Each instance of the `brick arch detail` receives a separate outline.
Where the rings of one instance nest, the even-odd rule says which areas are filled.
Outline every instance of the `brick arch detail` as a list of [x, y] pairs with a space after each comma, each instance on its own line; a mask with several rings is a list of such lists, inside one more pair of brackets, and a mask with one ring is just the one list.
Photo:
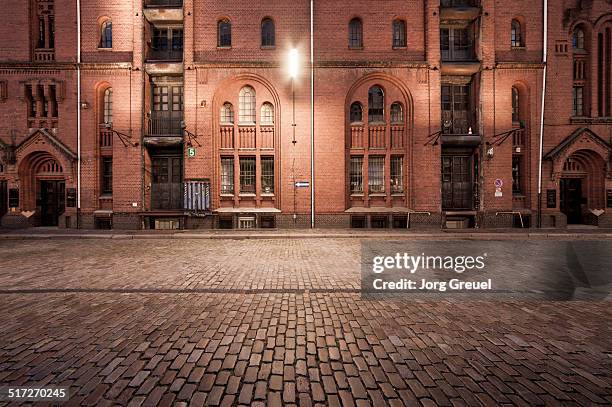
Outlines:
[[[220, 158], [218, 153], [220, 145], [220, 109], [223, 104], [227, 102], [232, 103], [234, 110], [234, 119], [236, 123], [238, 119], [239, 104], [225, 98], [223, 90], [227, 88], [229, 84], [240, 84], [240, 86], [253, 85], [261, 86], [267, 90], [271, 96], [273, 100], [264, 100], [260, 99], [260, 93], [256, 91], [256, 114], [259, 115], [260, 106], [265, 102], [272, 102], [274, 109], [274, 146], [275, 168], [275, 175], [278, 181], [278, 190], [275, 194], [275, 208], [281, 208], [282, 191], [281, 154], [282, 127], [281, 118], [281, 112], [282, 108], [280, 95], [271, 81], [261, 75], [252, 73], [241, 73], [227, 78], [219, 83], [214, 93], [211, 104], [212, 114], [212, 122], [211, 127], [212, 131], [213, 151], [213, 180], [212, 184], [215, 192], [213, 195], [213, 202], [215, 207], [219, 207], [220, 203], [220, 198], [218, 192], [220, 189]], [[238, 100], [238, 94], [234, 100]]]

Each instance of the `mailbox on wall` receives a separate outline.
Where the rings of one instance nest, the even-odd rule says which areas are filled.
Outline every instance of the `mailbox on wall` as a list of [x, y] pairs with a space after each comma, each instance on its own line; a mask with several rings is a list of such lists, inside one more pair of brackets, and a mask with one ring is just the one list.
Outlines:
[[10, 190], [9, 188], [9, 208], [18, 208], [19, 206], [19, 189], [15, 188], [11, 188]]

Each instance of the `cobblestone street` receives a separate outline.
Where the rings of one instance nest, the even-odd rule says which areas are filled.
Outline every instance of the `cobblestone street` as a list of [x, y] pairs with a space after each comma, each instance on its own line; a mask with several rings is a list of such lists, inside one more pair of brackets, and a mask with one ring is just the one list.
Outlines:
[[328, 405], [332, 406], [435, 405], [612, 405], [612, 309], [610, 301], [463, 300], [448, 297], [364, 296], [360, 293], [360, 239], [310, 239], [228, 240], [0, 240], [0, 385], [70, 385], [71, 397], [67, 405]]

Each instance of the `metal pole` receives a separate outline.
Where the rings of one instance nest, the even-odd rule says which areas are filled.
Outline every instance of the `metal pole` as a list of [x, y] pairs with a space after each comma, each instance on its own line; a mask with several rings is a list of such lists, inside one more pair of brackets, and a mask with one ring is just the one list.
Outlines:
[[311, 179], [310, 183], [311, 195], [311, 228], [315, 228], [315, 182], [314, 139], [314, 0], [310, 0], [310, 5], [310, 77], [311, 109], [310, 116], [311, 126], [310, 137]]
[[80, 228], [81, 195], [81, 72], [80, 68], [81, 58], [81, 13], [80, 0], [76, 0], [77, 38], [77, 117], [77, 229]]
[[542, 172], [543, 146], [545, 102], [546, 90], [547, 68], [547, 47], [548, 41], [547, 37], [548, 23], [548, 0], [543, 0], [543, 66], [542, 93], [541, 101], [540, 124], [539, 147], [538, 176], [538, 190], [537, 194], [538, 202], [538, 228], [542, 228]]

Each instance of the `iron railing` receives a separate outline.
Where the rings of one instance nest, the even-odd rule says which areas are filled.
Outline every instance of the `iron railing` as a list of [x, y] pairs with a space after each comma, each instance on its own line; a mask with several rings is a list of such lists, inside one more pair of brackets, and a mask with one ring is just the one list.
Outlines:
[[168, 135], [177, 136], [182, 135], [183, 129], [182, 125], [183, 123], [183, 112], [174, 111], [172, 112], [153, 111], [148, 120], [148, 135], [155, 136], [161, 136]]
[[145, 6], [150, 7], [182, 7], [184, 1], [180, 0], [145, 0]]
[[174, 61], [179, 62], [183, 60], [183, 50], [167, 50], [149, 49], [147, 55], [147, 61]]

